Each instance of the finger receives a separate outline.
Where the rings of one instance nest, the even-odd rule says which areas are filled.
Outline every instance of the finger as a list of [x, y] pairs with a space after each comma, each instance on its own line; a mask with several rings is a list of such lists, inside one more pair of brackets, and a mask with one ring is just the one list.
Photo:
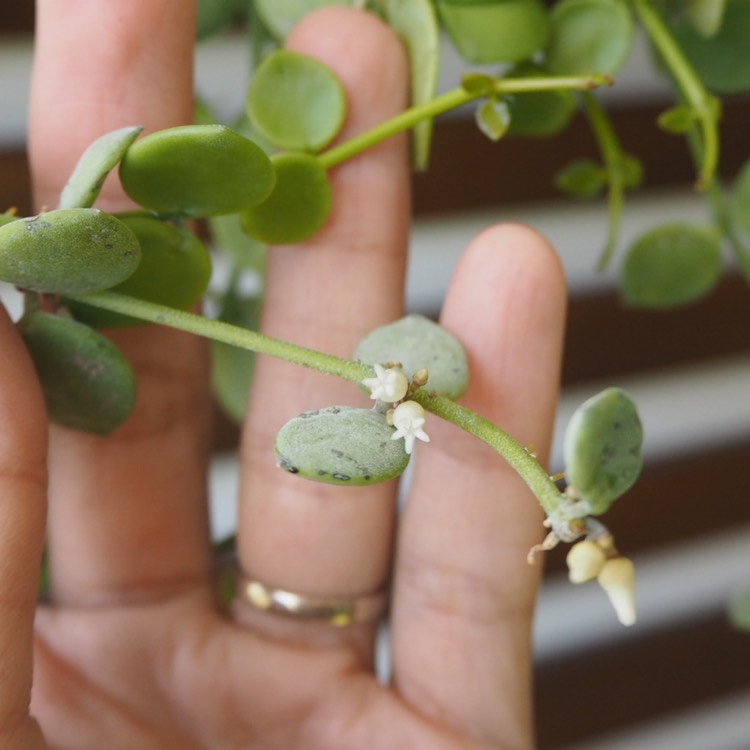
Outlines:
[[[181, 587], [207, 575], [208, 555], [205, 502], [205, 473], [207, 424], [204, 345], [186, 335], [160, 329], [139, 327], [113, 335], [133, 364], [138, 378], [138, 398], [134, 415], [112, 438], [104, 439], [54, 428], [50, 459], [51, 482], [49, 546], [53, 593], [58, 601], [88, 603]], [[125, 3], [41, 0], [37, 4], [36, 54], [32, 88], [30, 148], [37, 203], [52, 206], [82, 150], [95, 138], [118, 127], [140, 124], [151, 130], [188, 122], [192, 120], [192, 67], [195, 3], [182, 0], [135, 0]], [[111, 211], [131, 206], [114, 180], [109, 183], [99, 204]]]
[[[476, 739], [506, 747], [530, 747], [530, 628], [539, 569], [526, 564], [527, 552], [540, 536], [542, 519], [536, 500], [522, 481], [494, 451], [454, 426], [433, 419], [427, 424], [433, 441], [418, 456], [413, 488], [404, 513], [399, 542], [393, 622], [395, 685], [407, 701], [425, 713], [448, 723]], [[546, 461], [556, 404], [565, 302], [564, 280], [558, 260], [545, 240], [525, 226], [505, 225], [486, 231], [474, 242], [462, 259], [446, 300], [441, 322], [462, 340], [470, 357], [471, 383], [464, 402], [539, 453], [540, 462]]]
[[0, 563], [0, 663], [3, 667], [0, 682], [0, 744], [4, 747], [41, 747], [40, 735], [28, 716], [32, 674], [32, 629], [38, 591], [45, 526], [46, 498], [46, 416], [42, 398], [31, 362], [4, 309], [0, 306], [0, 404]]
[[[367, 399], [352, 385], [281, 362], [262, 359], [258, 364], [243, 445], [243, 471], [247, 480], [242, 489], [239, 546], [242, 565], [259, 579], [301, 593], [324, 595], [360, 594], [380, 588], [386, 576], [390, 558], [394, 487], [341, 488], [304, 481], [277, 470], [272, 449], [276, 432], [290, 418], [303, 411], [339, 404], [367, 404]], [[398, 136], [332, 170], [333, 212], [326, 227], [314, 238], [298, 246], [271, 247], [263, 326], [268, 334], [348, 358], [364, 333], [401, 315], [409, 201], [406, 139]], [[397, 113], [406, 105], [406, 59], [400, 43], [382, 22], [360, 10], [337, 8], [311, 15], [294, 33], [289, 46], [323, 60], [337, 72], [349, 97], [348, 115], [340, 140], [346, 139]]]

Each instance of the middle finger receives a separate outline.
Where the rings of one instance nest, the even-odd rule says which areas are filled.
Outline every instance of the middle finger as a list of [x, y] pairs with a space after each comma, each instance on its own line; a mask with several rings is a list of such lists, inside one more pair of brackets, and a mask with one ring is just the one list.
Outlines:
[[[387, 575], [391, 552], [394, 505], [394, 483], [364, 488], [344, 488], [305, 482], [276, 468], [273, 447], [276, 432], [290, 418], [303, 411], [341, 404], [363, 405], [368, 400], [352, 386], [287, 363], [262, 359], [258, 363], [243, 443], [244, 482], [241, 497], [239, 553], [242, 566], [249, 574], [273, 586], [309, 595], [326, 596], [358, 595], [379, 589]], [[333, 213], [326, 227], [314, 238], [300, 245], [270, 248], [263, 325], [266, 334], [349, 358], [361, 336], [402, 314], [409, 199], [406, 139], [398, 136], [332, 171]], [[396, 37], [379, 20], [361, 11], [340, 8], [323, 11], [308, 18], [292, 35], [288, 46], [321, 59], [335, 70], [348, 93], [349, 111], [341, 138], [346, 139], [402, 110], [406, 99], [406, 58]]]

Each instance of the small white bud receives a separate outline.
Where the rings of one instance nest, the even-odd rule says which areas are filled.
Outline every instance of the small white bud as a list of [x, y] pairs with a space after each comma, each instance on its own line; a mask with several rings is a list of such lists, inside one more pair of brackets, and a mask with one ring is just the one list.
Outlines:
[[415, 438], [429, 443], [430, 438], [422, 428], [426, 421], [424, 408], [418, 403], [414, 401], [407, 401], [398, 405], [392, 414], [391, 421], [396, 430], [392, 436], [393, 440], [404, 438], [404, 447], [407, 454], [412, 454]]
[[575, 584], [587, 582], [598, 576], [606, 561], [605, 551], [597, 544], [590, 540], [583, 540], [573, 545], [567, 555], [566, 560], [569, 571], [569, 580]]
[[628, 626], [634, 624], [636, 620], [635, 591], [634, 585], [635, 581], [635, 570], [632, 561], [624, 557], [620, 557], [607, 560], [598, 576], [598, 581], [607, 594], [621, 624]]
[[372, 378], [366, 378], [362, 380], [362, 384], [371, 390], [371, 394], [370, 398], [387, 403], [393, 403], [401, 400], [406, 395], [409, 385], [409, 381], [405, 375], [401, 370], [394, 368], [385, 368], [381, 365], [375, 363], [374, 368], [376, 376]]

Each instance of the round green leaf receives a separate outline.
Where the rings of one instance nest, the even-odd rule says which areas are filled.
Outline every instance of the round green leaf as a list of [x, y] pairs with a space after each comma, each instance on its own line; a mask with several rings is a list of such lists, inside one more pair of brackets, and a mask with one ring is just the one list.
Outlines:
[[563, 0], [554, 7], [551, 16], [551, 31], [547, 52], [547, 66], [551, 73], [559, 75], [614, 74], [619, 70], [629, 55], [633, 40], [634, 26], [630, 11], [622, 0]]
[[[135, 272], [123, 282], [113, 287], [112, 291], [175, 308], [187, 310], [198, 302], [206, 291], [211, 275], [211, 258], [205, 246], [192, 232], [152, 218], [142, 217], [130, 217], [122, 220], [137, 236], [141, 249], [141, 261]], [[143, 324], [144, 321], [86, 305], [69, 302], [70, 307], [78, 320], [99, 327], [111, 327]]]
[[611, 504], [634, 484], [642, 468], [642, 447], [643, 435], [641, 423], [635, 406], [626, 392], [618, 388], [608, 388], [585, 402], [577, 409], [566, 428], [563, 444], [565, 471], [571, 496], [588, 504], [590, 514], [597, 515], [605, 512]]
[[717, 32], [707, 37], [698, 31], [689, 19], [676, 16], [671, 28], [678, 44], [706, 86], [713, 91], [725, 94], [740, 93], [750, 89], [750, 55], [746, 54], [750, 46], [750, 0], [733, 0], [727, 3], [723, 19]]
[[438, 324], [423, 316], [411, 314], [393, 323], [377, 329], [366, 336], [357, 346], [353, 357], [369, 365], [399, 362], [408, 379], [425, 367], [430, 375], [425, 389], [455, 400], [465, 392], [469, 381], [469, 371], [466, 353], [460, 342]]
[[304, 413], [290, 420], [278, 433], [275, 445], [277, 463], [282, 469], [305, 478], [325, 483], [352, 486], [373, 484], [386, 481], [401, 475], [410, 460], [401, 440], [393, 441], [394, 428], [387, 424], [385, 414], [372, 409], [363, 409], [344, 406], [335, 406], [321, 410]]
[[121, 161], [128, 149], [142, 131], [143, 126], [133, 126], [119, 129], [106, 134], [94, 141], [83, 153], [61, 194], [59, 208], [89, 207], [93, 205], [100, 192], [106, 177], [113, 168]]
[[251, 123], [261, 136], [277, 147], [284, 149], [317, 152], [330, 142], [341, 128], [346, 112], [346, 95], [340, 82], [333, 72], [321, 62], [305, 55], [287, 50], [276, 50], [266, 57], [256, 71], [250, 84], [247, 101], [247, 113]]
[[501, 139], [508, 130], [511, 122], [510, 110], [506, 101], [494, 97], [490, 97], [481, 104], [477, 109], [475, 115], [476, 122], [481, 132], [493, 141], [497, 141]]
[[136, 384], [131, 366], [114, 344], [100, 333], [83, 324], [62, 316], [37, 311], [24, 316], [18, 323], [19, 330], [30, 352], [44, 392], [50, 418], [57, 423], [69, 428], [101, 435], [109, 435], [129, 416], [135, 404]]
[[456, 48], [463, 58], [473, 64], [481, 64], [501, 62], [515, 62], [527, 59], [545, 45], [549, 31], [548, 15], [543, 3], [536, 0], [489, 0], [473, 1], [437, 0], [439, 15]]
[[644, 307], [659, 308], [672, 307], [696, 300], [710, 291], [719, 279], [722, 270], [720, 240], [718, 233], [710, 228], [685, 224], [666, 224], [650, 231], [640, 237], [628, 250], [622, 271], [621, 281], [623, 296], [629, 303]]
[[[510, 114], [509, 135], [524, 137], [546, 137], [556, 134], [568, 125], [576, 110], [577, 105], [575, 95], [569, 90], [552, 90], [517, 94], [507, 97]], [[508, 77], [521, 78], [534, 78], [548, 75], [548, 73], [538, 66], [531, 63], [523, 63], [508, 73]]]
[[745, 232], [750, 233], [750, 160], [743, 165], [743, 166], [735, 180], [733, 187], [731, 199], [731, 208], [733, 219]]
[[121, 282], [135, 271], [141, 256], [139, 243], [133, 232], [121, 221], [111, 215], [91, 207], [50, 211], [33, 217], [16, 220], [0, 227], [0, 279], [23, 288], [46, 293], [84, 293], [104, 290]]
[[260, 241], [273, 244], [286, 244], [300, 242], [312, 236], [325, 225], [332, 206], [332, 192], [325, 170], [314, 156], [302, 153], [276, 154], [272, 159], [276, 174], [276, 185], [267, 200], [242, 212], [240, 218], [243, 230], [252, 237]]
[[326, 6], [352, 5], [352, 0], [254, 0], [254, 7], [263, 23], [278, 40], [283, 42], [291, 31], [303, 17], [313, 11]]
[[577, 160], [568, 165], [556, 175], [556, 184], [559, 189], [568, 194], [577, 197], [587, 198], [596, 196], [603, 190], [607, 183], [606, 173], [600, 164], [589, 160]]
[[264, 151], [249, 139], [221, 124], [182, 126], [155, 132], [135, 142], [127, 152], [120, 166], [120, 177], [124, 188], [130, 197], [141, 205], [160, 213], [193, 216], [209, 216], [234, 213], [264, 200], [270, 192], [274, 183], [273, 169]]

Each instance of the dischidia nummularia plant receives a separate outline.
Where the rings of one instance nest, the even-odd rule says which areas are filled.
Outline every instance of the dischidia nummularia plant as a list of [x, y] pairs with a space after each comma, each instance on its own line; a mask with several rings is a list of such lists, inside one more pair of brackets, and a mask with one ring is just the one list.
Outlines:
[[[244, 297], [239, 288], [248, 269], [262, 278], [265, 244], [299, 242], [324, 227], [334, 202], [327, 174], [332, 168], [400, 132], [412, 131], [414, 168], [428, 168], [432, 119], [453, 109], [474, 105], [478, 128], [490, 138], [552, 135], [566, 126], [578, 108], [586, 115], [601, 153], [601, 163], [577, 160], [559, 174], [558, 185], [581, 198], [607, 191], [611, 225], [599, 265], [608, 267], [615, 252], [625, 191], [640, 184], [643, 167], [623, 149], [595, 90], [609, 85], [630, 53], [635, 27], [640, 24], [652, 44], [656, 64], [675, 84], [676, 104], [658, 120], [661, 127], [685, 135], [714, 219], [712, 227], [671, 224], [651, 230], [628, 251], [623, 267], [623, 293], [631, 303], [649, 306], [679, 305], [709, 291], [720, 274], [720, 242], [726, 239], [744, 273], [750, 277], [750, 258], [743, 244], [750, 190], [747, 169], [729, 197], [717, 180], [719, 94], [750, 90], [748, 56], [719, 55], [750, 39], [750, 1], [561, 0], [551, 5], [536, 0], [208, 0], [200, 4], [199, 37], [249, 20], [254, 66], [245, 111], [234, 123], [220, 124], [204, 104], [198, 108], [197, 123], [143, 135], [137, 123], [102, 136], [83, 153], [55, 208], [34, 217], [0, 214], [0, 279], [24, 290], [25, 312], [17, 323], [36, 364], [53, 421], [106, 436], [128, 418], [136, 388], [129, 362], [97, 328], [148, 323], [170, 326], [214, 341], [216, 395], [232, 414], [241, 413], [252, 370], [252, 352], [280, 358], [351, 382], [370, 394], [373, 408], [315, 404], [281, 428], [275, 446], [279, 467], [306, 479], [342, 485], [367, 485], [400, 476], [418, 444], [429, 443], [431, 415], [451, 421], [495, 449], [524, 479], [546, 513], [547, 536], [529, 557], [562, 541], [572, 543], [567, 559], [572, 583], [597, 579], [609, 596], [621, 623], [635, 622], [633, 567], [599, 517], [634, 484], [642, 465], [642, 429], [635, 406], [625, 391], [610, 387], [580, 406], [564, 436], [564, 488], [537, 460], [532, 450], [457, 401], [467, 387], [469, 372], [462, 345], [436, 323], [414, 314], [370, 333], [347, 360], [264, 336], [256, 328], [259, 295]], [[364, 133], [332, 146], [346, 115], [346, 95], [336, 76], [318, 61], [280, 48], [287, 33], [306, 12], [329, 4], [359, 6], [381, 16], [401, 36], [411, 60], [411, 107]], [[204, 219], [214, 251], [228, 255], [229, 281], [214, 301], [218, 314], [210, 317], [189, 312], [207, 292], [212, 258], [190, 222]], [[483, 71], [468, 71], [457, 88], [436, 95], [441, 26], [463, 58]], [[125, 191], [142, 208], [111, 215], [95, 206], [103, 180], [116, 168]], [[733, 59], [729, 70], [715, 59]]]

